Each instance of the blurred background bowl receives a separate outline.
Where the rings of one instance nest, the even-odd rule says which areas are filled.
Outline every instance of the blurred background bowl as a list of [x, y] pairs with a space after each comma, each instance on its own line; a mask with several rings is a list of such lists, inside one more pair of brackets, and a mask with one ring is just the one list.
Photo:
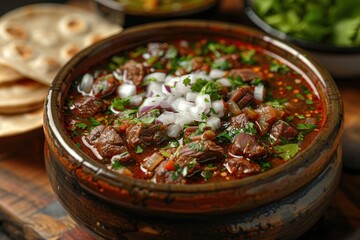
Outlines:
[[277, 29], [266, 22], [257, 12], [253, 0], [245, 0], [245, 4], [244, 9], [245, 13], [252, 23], [259, 28], [265, 32], [271, 35], [279, 38], [283, 40], [289, 41], [305, 49], [319, 61], [331, 74], [335, 79], [344, 78], [354, 78], [360, 76], [360, 46], [349, 47], [318, 43], [300, 39], [289, 35]]
[[[160, 0], [148, 0], [143, 2], [148, 4], [136, 5], [134, 4], [133, 6], [129, 4], [130, 1], [104, 0], [94, 0], [95, 7], [99, 14], [109, 20], [109, 21], [117, 23], [125, 27], [135, 26], [135, 25], [153, 22], [175, 19], [189, 18], [202, 19], [215, 14], [218, 6], [219, 0], [199, 0], [193, 1], [189, 0], [175, 1], [177, 0], [167, 1], [173, 3], [166, 3], [171, 4], [175, 7], [165, 8], [160, 6]], [[131, 0], [132, 3], [141, 2], [141, 0]], [[125, 5], [123, 2], [129, 2]]]

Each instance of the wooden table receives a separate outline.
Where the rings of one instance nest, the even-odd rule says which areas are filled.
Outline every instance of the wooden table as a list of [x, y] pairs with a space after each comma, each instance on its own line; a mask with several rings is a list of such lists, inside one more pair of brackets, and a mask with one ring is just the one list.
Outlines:
[[[93, 239], [88, 233], [83, 230], [72, 220], [59, 203], [51, 188], [44, 169], [43, 148], [44, 135], [41, 128], [23, 135], [0, 139], [0, 240], [19, 239], [59, 239], [63, 240], [82, 239]], [[343, 173], [339, 188], [330, 206], [323, 216], [301, 239], [335, 239], [350, 240], [360, 239], [360, 174], [345, 168]], [[352, 129], [360, 124], [360, 79], [337, 81], [344, 100], [345, 110], [345, 133], [353, 133]], [[221, 4], [221, 14], [215, 18], [222, 20], [243, 23], [248, 23], [241, 13], [242, 1], [223, 0]], [[345, 152], [346, 162], [355, 161], [360, 161], [360, 152]], [[85, 1], [73, 0], [72, 4], [89, 7]], [[360, 145], [360, 141], [353, 144]], [[355, 151], [360, 151], [354, 147]]]

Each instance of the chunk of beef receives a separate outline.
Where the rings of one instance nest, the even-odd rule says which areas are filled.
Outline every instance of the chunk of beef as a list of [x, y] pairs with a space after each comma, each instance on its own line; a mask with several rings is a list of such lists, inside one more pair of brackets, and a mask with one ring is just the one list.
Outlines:
[[167, 139], [167, 135], [166, 133], [167, 127], [160, 124], [148, 124], [146, 125], [142, 123], [137, 124], [130, 127], [126, 130], [126, 137], [128, 144], [132, 147], [136, 147], [138, 144], [143, 143], [146, 145], [158, 145], [162, 143], [163, 141]]
[[272, 125], [277, 119], [277, 114], [275, 110], [272, 106], [267, 105], [263, 105], [261, 106], [254, 111], [258, 113], [258, 114], [256, 122], [256, 126], [260, 133], [262, 135], [266, 134], [269, 130]]
[[250, 135], [246, 133], [242, 133], [238, 134], [234, 141], [231, 145], [229, 149], [229, 151], [232, 155], [237, 156], [243, 156], [247, 158], [254, 159], [262, 158], [266, 156], [268, 152], [267, 151], [265, 147], [259, 142], [256, 136]]
[[144, 76], [145, 72], [144, 67], [141, 63], [137, 63], [137, 62], [133, 60], [129, 60], [122, 68], [126, 80], [131, 80], [136, 86], [140, 86], [142, 83]]
[[257, 73], [252, 70], [253, 69], [244, 68], [242, 69], [232, 69], [229, 74], [229, 76], [233, 78], [240, 77], [245, 82], [249, 82], [256, 78], [261, 78], [261, 76]]
[[174, 184], [186, 183], [185, 177], [178, 171], [175, 170], [177, 169], [170, 170], [168, 166], [174, 163], [171, 161], [162, 161], [157, 167], [155, 170], [152, 180], [153, 182], [158, 183], [176, 183]]
[[231, 120], [231, 126], [233, 126], [235, 128], [244, 128], [246, 127], [248, 122], [249, 122], [249, 119], [246, 113], [242, 113], [237, 116], [232, 117]]
[[109, 95], [113, 93], [118, 85], [118, 81], [115, 81], [115, 80], [112, 74], [107, 74], [109, 75], [101, 76], [97, 77], [94, 82], [92, 88], [93, 95], [97, 98], [101, 98]]
[[275, 140], [276, 142], [280, 140], [281, 138], [285, 138], [286, 140], [290, 140], [294, 138], [297, 134], [297, 132], [295, 129], [285, 122], [281, 120], [278, 121], [272, 125], [272, 127], [270, 131], [271, 135]]
[[71, 110], [73, 114], [79, 117], [82, 117], [87, 118], [92, 116], [97, 113], [106, 109], [106, 105], [101, 101], [95, 98], [87, 96], [83, 96], [74, 100], [74, 104], [72, 110]]
[[[127, 152], [127, 147], [126, 147], [124, 142], [120, 136], [116, 131], [116, 130], [111, 127], [102, 125], [98, 125], [100, 126], [95, 127], [86, 138], [87, 142], [95, 147], [101, 156], [105, 158], [111, 158], [116, 155], [122, 154], [126, 152]], [[131, 160], [131, 158], [124, 158], [121, 160], [126, 161]]]
[[225, 61], [229, 62], [232, 68], [236, 68], [240, 67], [241, 64], [240, 59], [240, 55], [235, 53], [233, 54], [231, 54], [223, 56], [217, 59], [216, 61]]
[[151, 155], [145, 158], [144, 159], [142, 164], [141, 165], [142, 167], [148, 171], [152, 171], [165, 159], [164, 156], [160, 153], [158, 152], [156, 152]]
[[239, 107], [241, 109], [251, 104], [254, 100], [253, 94], [250, 89], [251, 88], [245, 87], [239, 87], [241, 88], [237, 89], [235, 93], [233, 93], [230, 99], [231, 100], [235, 102]]
[[250, 161], [241, 156], [242, 157], [233, 158], [229, 158], [225, 159], [224, 164], [224, 166], [230, 174], [236, 176], [237, 178], [241, 178], [247, 176], [256, 174], [261, 172], [261, 167], [257, 164]]
[[220, 161], [224, 159], [225, 157], [225, 153], [222, 147], [217, 145], [213, 141], [209, 140], [204, 140], [206, 141], [197, 141], [191, 142], [187, 144], [182, 148], [180, 150], [179, 154], [180, 158], [185, 159], [196, 159], [198, 163], [202, 163], [212, 161]]
[[203, 132], [199, 131], [199, 128], [196, 126], [190, 126], [192, 127], [188, 127], [185, 129], [183, 138], [186, 139], [191, 139], [192, 141], [207, 140], [214, 140], [216, 136], [215, 132], [209, 127], [205, 127]]

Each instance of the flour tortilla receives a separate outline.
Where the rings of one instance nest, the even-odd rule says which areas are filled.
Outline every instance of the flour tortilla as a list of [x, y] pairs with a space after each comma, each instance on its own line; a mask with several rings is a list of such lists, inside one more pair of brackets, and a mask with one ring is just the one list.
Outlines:
[[115, 24], [112, 24], [101, 18], [95, 13], [79, 8], [63, 4], [48, 4], [38, 4], [28, 5], [11, 11], [0, 17], [0, 63], [8, 65], [23, 75], [47, 85], [50, 85], [57, 73], [64, 64], [79, 51], [98, 40], [122, 31], [121, 27]]
[[37, 110], [21, 114], [13, 115], [4, 115], [0, 114], [0, 138], [5, 137], [21, 134], [41, 127], [43, 122], [43, 108], [42, 108], [37, 109]]
[[0, 64], [0, 84], [7, 82], [10, 82], [22, 79], [23, 77], [22, 75], [13, 69], [5, 65]]
[[23, 79], [17, 81], [9, 82], [0, 84], [0, 114], [9, 114], [20, 113], [32, 110], [41, 107], [46, 96], [48, 91], [48, 87], [44, 85], [29, 79]]

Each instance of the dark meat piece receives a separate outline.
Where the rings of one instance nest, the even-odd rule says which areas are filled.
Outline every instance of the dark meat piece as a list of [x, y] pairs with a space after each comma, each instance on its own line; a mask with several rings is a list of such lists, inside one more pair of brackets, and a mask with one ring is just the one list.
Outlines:
[[229, 74], [230, 77], [235, 78], [239, 76], [245, 82], [249, 82], [256, 78], [261, 78], [261, 76], [257, 73], [255, 72], [251, 69], [243, 68], [245, 69], [232, 69]]
[[270, 132], [275, 141], [276, 142], [282, 138], [285, 138], [286, 140], [290, 140], [294, 138], [297, 134], [297, 132], [295, 129], [285, 122], [281, 120], [280, 120], [273, 124]]
[[199, 131], [199, 128], [196, 126], [190, 126], [185, 129], [183, 139], [191, 139], [192, 141], [205, 140], [214, 140], [216, 136], [215, 132], [209, 127], [205, 127], [203, 132]]
[[231, 118], [231, 126], [233, 126], [235, 128], [246, 128], [247, 124], [249, 121], [249, 119], [246, 113], [242, 113], [239, 115]]
[[101, 76], [100, 76], [96, 78], [92, 87], [93, 95], [97, 98], [101, 98], [109, 95], [113, 93], [118, 85], [118, 81], [115, 81], [115, 80], [112, 74], [107, 74], [109, 75]]
[[97, 113], [106, 109], [106, 105], [101, 101], [92, 97], [87, 96], [83, 96], [74, 100], [74, 108], [71, 110], [74, 115], [81, 117], [87, 118], [92, 116]]
[[[111, 127], [102, 125], [98, 125], [100, 126], [95, 127], [86, 138], [87, 142], [95, 147], [101, 156], [105, 158], [110, 158], [114, 156], [115, 155], [123, 154], [123, 153], [127, 152], [127, 147], [126, 147], [124, 142], [120, 136], [116, 131], [116, 130]], [[126, 161], [131, 160], [131, 158], [121, 158], [123, 162]]]
[[151, 155], [145, 158], [144, 159], [142, 164], [141, 164], [143, 168], [144, 168], [148, 171], [153, 171], [164, 159], [164, 157], [161, 153], [157, 152], [156, 152]]
[[148, 43], [147, 46], [149, 53], [153, 56], [159, 56], [159, 57], [163, 56], [169, 47], [170, 46], [166, 43]]
[[171, 170], [169, 170], [169, 166], [171, 163], [171, 165], [175, 164], [171, 161], [162, 161], [155, 170], [154, 177], [153, 175], [152, 181], [156, 183], [186, 183], [186, 181], [181, 173], [175, 169]]
[[229, 54], [231, 55], [227, 55], [223, 56], [216, 60], [217, 61], [228, 61], [231, 65], [232, 68], [235, 68], [240, 67], [240, 55], [238, 54]]
[[140, 63], [135, 62], [134, 60], [131, 60], [125, 64], [122, 68], [123, 71], [125, 76], [126, 80], [131, 80], [136, 86], [140, 86], [142, 83], [144, 76], [145, 72], [144, 70], [144, 66]]
[[167, 139], [166, 131], [167, 129], [166, 127], [160, 124], [150, 124], [146, 125], [142, 123], [137, 124], [130, 127], [126, 130], [126, 137], [128, 144], [132, 147], [136, 147], [138, 144], [143, 143], [146, 145], [154, 145], [152, 144], [158, 145], [162, 143], [163, 141]]
[[246, 133], [242, 133], [238, 134], [234, 141], [231, 145], [229, 149], [229, 151], [232, 155], [239, 156], [243, 156], [247, 158], [254, 159], [262, 158], [266, 156], [267, 155], [267, 151], [265, 147], [261, 145], [261, 144], [256, 137], [257, 136], [250, 135]]
[[251, 88], [245, 87], [239, 87], [241, 88], [237, 89], [235, 93], [233, 93], [230, 99], [231, 100], [235, 102], [239, 107], [241, 109], [251, 104], [254, 100], [253, 94], [250, 89]]
[[277, 119], [277, 114], [275, 110], [272, 106], [264, 105], [261, 106], [254, 111], [258, 113], [258, 114], [256, 122], [256, 126], [258, 129], [261, 135], [262, 135], [266, 134], [269, 130], [271, 126]]
[[243, 157], [239, 157], [237, 158], [229, 158], [225, 159], [224, 166], [227, 169], [230, 174], [235, 176], [239, 178], [260, 173], [261, 169], [259, 165], [248, 160]]
[[222, 147], [215, 144], [213, 141], [209, 140], [204, 140], [206, 141], [197, 141], [191, 142], [187, 144], [182, 148], [180, 150], [179, 155], [179, 159], [175, 162], [178, 162], [178, 160], [195, 159], [198, 161], [196, 162], [202, 163], [212, 161], [220, 161], [225, 158], [225, 153]]

